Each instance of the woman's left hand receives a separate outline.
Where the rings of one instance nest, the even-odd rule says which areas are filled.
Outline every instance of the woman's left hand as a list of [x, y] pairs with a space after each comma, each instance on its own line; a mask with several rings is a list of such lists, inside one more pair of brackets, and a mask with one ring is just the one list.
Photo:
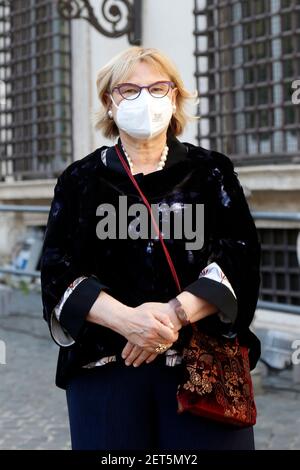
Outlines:
[[156, 353], [150, 353], [142, 348], [128, 341], [122, 352], [122, 356], [125, 361], [125, 364], [129, 366], [129, 365], [133, 364], [136, 367], [140, 365], [144, 362], [150, 363], [151, 362], [156, 358], [158, 354]]
[[[132, 364], [136, 367], [140, 365], [144, 362], [151, 363], [158, 355], [158, 353], [150, 353], [142, 348], [128, 341], [124, 348], [122, 352], [122, 357], [125, 361], [125, 364], [129, 366]], [[177, 331], [182, 327], [176, 315], [173, 310], [168, 303], [163, 303], [157, 302], [157, 309], [162, 312], [166, 314], [167, 318], [171, 320], [174, 326], [175, 331]]]

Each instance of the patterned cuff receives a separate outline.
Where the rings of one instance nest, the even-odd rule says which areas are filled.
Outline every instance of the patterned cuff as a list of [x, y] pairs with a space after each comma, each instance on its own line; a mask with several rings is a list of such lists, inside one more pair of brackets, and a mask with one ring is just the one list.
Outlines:
[[53, 309], [50, 320], [50, 332], [53, 339], [55, 343], [59, 346], [64, 347], [68, 347], [74, 344], [76, 342], [75, 341], [71, 335], [63, 328], [56, 316]]
[[96, 275], [93, 274], [85, 278], [74, 288], [62, 307], [59, 321], [61, 325], [72, 337], [76, 341], [80, 339], [80, 335], [84, 330], [87, 315], [103, 289], [110, 291], [110, 288], [101, 282]]
[[212, 262], [201, 271], [199, 277], [204, 277], [209, 278], [224, 284], [224, 285], [230, 289], [236, 299], [236, 295], [228, 279], [220, 267], [216, 262]]
[[68, 347], [75, 343], [75, 341], [72, 337], [62, 326], [59, 321], [60, 315], [63, 307], [66, 301], [78, 284], [86, 278], [85, 276], [81, 276], [73, 281], [68, 287], [59, 302], [53, 310], [51, 315], [50, 324], [50, 331], [53, 339], [59, 346], [64, 347]]
[[55, 317], [56, 315], [57, 320], [59, 320], [62, 309], [66, 301], [71, 294], [79, 283], [88, 277], [84, 276], [81, 276], [81, 277], [75, 279], [68, 287], [59, 302], [54, 309]]
[[231, 324], [236, 320], [237, 312], [237, 297], [228, 279], [220, 267], [216, 262], [212, 262], [201, 271], [197, 280], [187, 286], [184, 290], [188, 291], [197, 296], [203, 297], [205, 299], [216, 306], [219, 310], [217, 313], [220, 320], [224, 323]]
[[74, 280], [68, 287], [58, 303], [52, 311], [50, 325], [50, 331], [54, 340], [58, 345], [67, 347], [73, 344], [79, 339], [81, 332], [86, 320], [87, 315], [100, 293], [102, 289], [110, 290], [109, 287], [102, 283], [94, 274], [90, 276], [82, 276]]
[[[220, 267], [216, 262], [212, 262], [207, 266], [200, 272], [199, 278], [203, 277], [214, 280], [215, 281], [221, 283], [227, 287], [232, 293], [236, 300], [236, 295], [228, 279], [225, 274]], [[223, 311], [219, 309], [218, 315], [221, 321], [225, 323], [231, 323], [232, 321]]]

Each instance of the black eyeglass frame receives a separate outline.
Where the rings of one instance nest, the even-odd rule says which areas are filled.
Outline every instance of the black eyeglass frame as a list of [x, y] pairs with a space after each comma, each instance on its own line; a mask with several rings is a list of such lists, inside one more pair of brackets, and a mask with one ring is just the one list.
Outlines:
[[[131, 101], [136, 99], [140, 96], [142, 89], [147, 89], [150, 95], [154, 97], [159, 99], [164, 97], [169, 93], [170, 89], [174, 89], [176, 88], [176, 84], [172, 81], [163, 81], [161, 80], [145, 86], [140, 86], [136, 84], [132, 83], [122, 83], [114, 87], [111, 92], [112, 94], [117, 89], [119, 93], [122, 98], [127, 100], [131, 100]], [[150, 88], [160, 83], [167, 84], [168, 84], [168, 89], [166, 93], [164, 95], [160, 96], [156, 96], [151, 94]], [[126, 86], [126, 85], [133, 86], [139, 89], [138, 93], [134, 98], [130, 98], [123, 96], [120, 90], [121, 87]]]

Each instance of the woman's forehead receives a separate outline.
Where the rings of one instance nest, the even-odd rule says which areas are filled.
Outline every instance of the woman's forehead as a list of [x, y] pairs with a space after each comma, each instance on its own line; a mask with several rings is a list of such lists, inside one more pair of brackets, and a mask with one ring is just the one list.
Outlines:
[[166, 72], [161, 69], [158, 65], [151, 64], [146, 62], [137, 62], [132, 69], [124, 78], [127, 81], [142, 85], [143, 84], [152, 83], [156, 81], [163, 80], [169, 80], [170, 78]]

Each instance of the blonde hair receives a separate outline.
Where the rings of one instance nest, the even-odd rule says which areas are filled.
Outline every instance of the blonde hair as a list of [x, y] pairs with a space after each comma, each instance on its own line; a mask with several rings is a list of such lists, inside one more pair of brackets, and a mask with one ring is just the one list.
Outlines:
[[118, 54], [111, 60], [98, 72], [96, 81], [98, 98], [101, 104], [100, 110], [95, 113], [94, 124], [97, 129], [101, 130], [104, 136], [108, 138], [112, 138], [118, 136], [119, 132], [114, 120], [109, 118], [108, 113], [108, 109], [111, 103], [106, 93], [110, 93], [113, 87], [126, 80], [133, 71], [138, 62], [144, 62], [155, 67], [160, 72], [167, 74], [170, 80], [174, 82], [177, 89], [176, 104], [176, 110], [173, 115], [170, 122], [169, 128], [176, 136], [182, 133], [188, 121], [195, 119], [186, 112], [185, 107], [188, 100], [197, 98], [197, 92], [192, 94], [186, 89], [178, 71], [176, 67], [169, 58], [156, 49], [134, 46]]

